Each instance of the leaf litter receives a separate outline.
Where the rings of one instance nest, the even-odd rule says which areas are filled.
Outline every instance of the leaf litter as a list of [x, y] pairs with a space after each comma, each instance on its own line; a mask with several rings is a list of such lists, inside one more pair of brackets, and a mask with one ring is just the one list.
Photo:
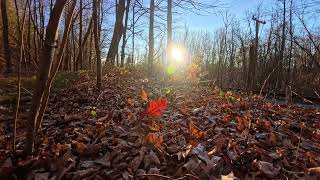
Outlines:
[[[18, 129], [17, 150], [12, 151], [12, 128], [9, 122], [1, 119], [0, 134], [0, 179], [7, 179], [125, 179], [320, 179], [320, 110], [313, 108], [303, 108], [293, 105], [267, 103], [255, 96], [246, 96], [230, 92], [224, 93], [220, 89], [201, 86], [192, 86], [178, 82], [173, 83], [169, 88], [155, 79], [146, 79], [142, 71], [135, 69], [126, 70], [116, 68], [104, 75], [103, 92], [96, 91], [94, 81], [87, 78], [81, 79], [74, 87], [52, 92], [41, 130], [38, 135], [36, 146], [39, 150], [31, 156], [25, 156], [22, 150], [25, 137], [24, 123], [30, 102], [26, 101], [22, 106]], [[5, 113], [10, 113], [10, 105], [4, 104], [0, 109]]]

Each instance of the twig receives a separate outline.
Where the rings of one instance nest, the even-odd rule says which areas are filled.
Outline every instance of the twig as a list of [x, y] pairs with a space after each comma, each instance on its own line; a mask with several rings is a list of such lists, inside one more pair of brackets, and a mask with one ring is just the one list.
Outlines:
[[140, 174], [142, 175], [137, 175], [137, 177], [155, 177], [171, 180], [180, 180], [188, 178], [186, 177], [191, 177], [198, 180], [200, 179], [196, 176], [191, 174], [185, 174], [185, 176], [178, 178], [173, 178], [171, 177], [158, 174]]
[[20, 103], [21, 91], [21, 62], [23, 57], [24, 49], [23, 42], [24, 44], [23, 37], [24, 29], [26, 12], [28, 0], [26, 2], [24, 8], [23, 16], [22, 21], [22, 26], [20, 26], [19, 13], [18, 11], [17, 0], [14, 1], [16, 10], [16, 15], [18, 18], [18, 26], [20, 38], [20, 48], [18, 64], [18, 71], [17, 90], [17, 94], [15, 111], [14, 120], [13, 139], [13, 150], [15, 150], [16, 144], [16, 139], [17, 123], [19, 112]]
[[279, 67], [280, 63], [280, 60], [275, 68], [273, 68], [273, 69], [268, 75], [266, 79], [265, 79], [263, 84], [260, 90], [259, 96], [261, 96], [264, 88], [267, 82], [270, 78], [272, 73]]
[[293, 93], [297, 96], [299, 97], [304, 101], [312, 104], [316, 104], [315, 103], [309, 100], [298, 94], [294, 91], [291, 92]]
[[191, 177], [198, 180], [200, 179], [198, 177], [191, 174], [185, 174], [185, 176], [175, 179], [175, 180], [179, 180], [187, 178], [187, 177]]
[[301, 140], [301, 138], [303, 127], [304, 126], [299, 117], [300, 123], [300, 129], [299, 140], [296, 152], [296, 155], [295, 162], [297, 162], [298, 156], [298, 152], [300, 148]]
[[286, 170], [285, 168], [281, 168], [282, 171], [288, 174], [293, 175], [301, 175], [299, 176], [306, 174], [303, 172], [298, 172]]
[[320, 96], [318, 92], [316, 90], [315, 93], [318, 97], [320, 100]]
[[140, 174], [142, 175], [137, 175], [137, 177], [155, 177], [167, 179], [171, 180], [175, 180], [175, 179], [168, 176], [166, 176], [158, 174]]

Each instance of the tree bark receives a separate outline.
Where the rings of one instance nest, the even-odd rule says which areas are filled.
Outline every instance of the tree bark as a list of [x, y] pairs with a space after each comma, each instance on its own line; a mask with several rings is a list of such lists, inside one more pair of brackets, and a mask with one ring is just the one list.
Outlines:
[[125, 8], [125, 0], [119, 0], [119, 2], [117, 5], [116, 16], [116, 20], [114, 28], [113, 36], [110, 44], [109, 49], [107, 56], [106, 62], [110, 62], [113, 64], [115, 63], [115, 59], [118, 52], [119, 41], [120, 41], [123, 28], [123, 24], [122, 24]]
[[91, 19], [86, 33], [82, 41], [81, 45], [81, 47], [79, 43], [79, 50], [78, 57], [77, 59], [79, 60], [81, 69], [83, 69], [83, 52], [86, 45], [86, 43], [88, 39], [89, 35], [91, 31], [92, 25], [92, 19]]
[[83, 12], [82, 8], [83, 10], [83, 0], [80, 0], [79, 18], [79, 49], [77, 61], [77, 65], [76, 66], [78, 71], [79, 69], [82, 70], [83, 68], [83, 45], [82, 36], [83, 26], [82, 21]]
[[94, 27], [93, 29], [94, 33], [95, 47], [97, 63], [97, 86], [98, 90], [101, 90], [101, 79], [102, 75], [101, 60], [100, 40], [98, 29], [99, 29], [98, 20], [99, 20], [98, 11], [100, 5], [98, 0], [93, 0], [93, 19]]
[[130, 7], [130, 1], [132, 0], [127, 0], [126, 12], [125, 19], [125, 25], [123, 31], [122, 43], [121, 52], [121, 64], [122, 68], [124, 66], [125, 52], [126, 43], [127, 41], [126, 36], [128, 25], [128, 19]]
[[8, 24], [9, 24], [8, 20], [7, 7], [7, 0], [1, 0], [1, 11], [2, 21], [3, 27], [2, 25], [3, 41], [4, 52], [5, 56], [6, 66], [5, 74], [9, 74], [12, 72], [12, 68], [11, 55], [12, 57], [9, 41], [9, 28]]
[[66, 24], [63, 35], [61, 45], [60, 43], [59, 51], [57, 54], [55, 61], [53, 61], [51, 69], [50, 68], [49, 78], [46, 86], [44, 92], [40, 107], [39, 114], [38, 118], [36, 122], [36, 128], [35, 132], [39, 132], [38, 131], [42, 123], [44, 113], [47, 106], [48, 101], [50, 93], [51, 85], [62, 61], [64, 52], [65, 52], [65, 48], [68, 40], [70, 29], [75, 7], [77, 1], [75, 0], [72, 2], [71, 8], [69, 10], [68, 16], [66, 20]]
[[151, 73], [153, 64], [154, 52], [154, 8], [155, 10], [154, 4], [154, 0], [150, 0], [150, 11], [149, 28], [149, 45], [148, 62], [148, 68], [149, 74]]
[[46, 33], [45, 38], [44, 45], [41, 50], [40, 61], [37, 78], [34, 88], [33, 96], [32, 98], [30, 110], [28, 114], [27, 133], [26, 152], [30, 154], [34, 151], [34, 143], [36, 131], [36, 127], [37, 121], [39, 114], [41, 101], [42, 101], [45, 89], [47, 85], [49, 72], [50, 72], [52, 62], [54, 57], [56, 44], [58, 33], [58, 29], [62, 12], [67, 1], [68, 0], [60, 0], [56, 1], [46, 29]]

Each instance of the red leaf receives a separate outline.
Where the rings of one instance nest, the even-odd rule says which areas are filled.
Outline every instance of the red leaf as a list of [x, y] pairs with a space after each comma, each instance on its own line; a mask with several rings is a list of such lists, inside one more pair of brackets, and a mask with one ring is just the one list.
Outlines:
[[144, 114], [151, 115], [159, 116], [161, 115], [161, 111], [166, 109], [167, 107], [167, 99], [163, 98], [159, 98], [158, 100], [152, 100], [150, 103], [148, 108], [147, 109], [144, 113]]

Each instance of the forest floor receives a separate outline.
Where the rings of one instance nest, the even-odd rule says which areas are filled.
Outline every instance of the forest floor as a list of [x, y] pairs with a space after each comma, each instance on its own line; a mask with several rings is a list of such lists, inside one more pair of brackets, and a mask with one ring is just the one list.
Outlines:
[[[55, 90], [51, 94], [41, 131], [37, 137], [36, 146], [38, 150], [31, 156], [26, 157], [22, 150], [24, 145], [25, 135], [24, 125], [30, 103], [30, 93], [26, 89], [21, 101], [20, 115], [18, 127], [17, 150], [12, 151], [12, 116], [13, 102], [8, 99], [0, 99], [0, 179], [158, 179], [299, 179], [320, 179], [320, 109], [310, 107], [303, 108], [296, 105], [278, 104], [272, 104], [257, 96], [246, 96], [233, 92], [224, 92], [218, 88], [202, 86], [196, 83], [178, 82], [162, 83], [156, 79], [148, 78], [139, 70], [116, 69], [107, 73], [103, 79], [103, 90], [99, 92], [95, 90], [95, 80], [88, 73], [84, 73], [72, 83], [64, 82], [69, 86]], [[9, 93], [3, 88], [0, 95]]]

